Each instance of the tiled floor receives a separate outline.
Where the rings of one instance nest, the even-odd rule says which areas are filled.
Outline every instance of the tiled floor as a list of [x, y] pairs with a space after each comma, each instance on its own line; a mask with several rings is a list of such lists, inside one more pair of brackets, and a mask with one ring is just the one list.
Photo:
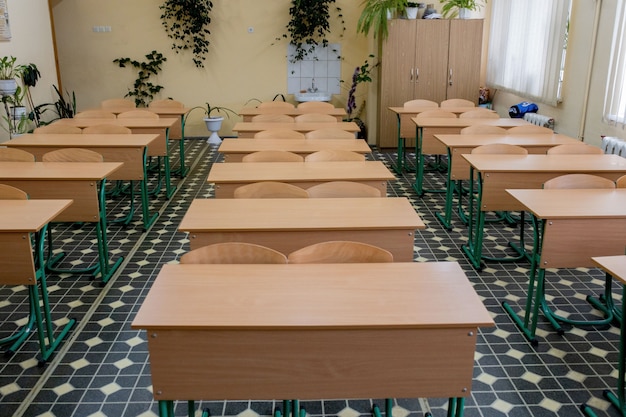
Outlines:
[[[187, 163], [193, 168], [187, 178], [173, 180], [179, 188], [169, 201], [161, 194], [152, 200], [152, 210], [161, 212], [158, 221], [147, 233], [142, 233], [140, 218], [128, 228], [109, 224], [110, 248], [114, 258], [124, 256], [122, 271], [103, 288], [87, 275], [49, 275], [53, 316], [58, 326], [71, 316], [79, 321], [68, 339], [45, 368], [37, 367], [37, 345], [33, 337], [12, 357], [0, 357], [0, 416], [92, 417], [155, 416], [158, 410], [152, 396], [145, 334], [130, 329], [130, 324], [161, 265], [176, 261], [188, 248], [187, 236], [175, 229], [192, 199], [212, 197], [212, 188], [204, 182], [212, 163], [219, 161], [219, 155], [202, 140], [188, 140], [187, 145]], [[589, 402], [602, 417], [619, 415], [602, 398], [602, 390], [616, 387], [618, 335], [617, 328], [587, 329], [570, 329], [560, 337], [544, 322], [540, 322], [540, 345], [536, 350], [523, 338], [501, 306], [503, 300], [509, 300], [515, 306], [520, 306], [525, 295], [528, 263], [490, 264], [479, 273], [472, 269], [460, 249], [466, 238], [466, 227], [455, 218], [453, 230], [446, 231], [435, 218], [435, 213], [443, 209], [444, 193], [429, 193], [420, 198], [411, 190], [414, 174], [406, 174], [390, 185], [390, 194], [409, 198], [428, 227], [415, 236], [415, 261], [459, 261], [497, 323], [497, 327], [479, 331], [472, 395], [465, 407], [467, 417], [524, 416], [580, 416], [579, 404]], [[596, 314], [584, 300], [585, 294], [601, 292], [604, 274], [598, 270], [579, 269], [549, 272], [549, 297], [563, 312]], [[93, 261], [94, 237], [90, 224], [57, 226], [55, 243], [68, 251], [68, 266]], [[6, 336], [23, 323], [27, 294], [26, 287], [0, 287], [0, 337]], [[307, 412], [314, 416], [356, 417], [370, 415], [371, 399], [347, 400], [304, 401]], [[269, 416], [280, 401], [267, 400], [258, 402], [207, 402], [198, 404], [198, 409], [208, 407], [212, 415]], [[430, 410], [435, 417], [446, 415], [446, 399], [397, 399], [394, 411], [394, 417], [419, 416]], [[509, 239], [515, 236], [516, 228], [490, 222], [487, 226], [489, 252], [501, 255]], [[127, 201], [120, 199], [107, 202], [111, 219], [128, 209]], [[428, 188], [443, 187], [444, 179], [440, 173], [430, 173], [425, 180]], [[176, 404], [176, 415], [187, 415], [186, 402]], [[375, 152], [374, 158], [389, 162], [394, 155]]]

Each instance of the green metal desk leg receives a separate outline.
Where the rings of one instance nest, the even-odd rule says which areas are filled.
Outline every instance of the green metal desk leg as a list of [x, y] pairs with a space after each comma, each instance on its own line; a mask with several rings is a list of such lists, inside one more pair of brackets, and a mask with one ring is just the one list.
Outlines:
[[404, 138], [401, 137], [401, 118], [400, 114], [396, 114], [397, 120], [397, 158], [395, 166], [395, 170], [398, 174], [402, 174], [405, 164], [405, 145]]
[[457, 186], [459, 202], [459, 207], [460, 205], [462, 188], [459, 181], [453, 181], [451, 177], [452, 177], [452, 172], [451, 174], [452, 167], [451, 163], [452, 159], [450, 148], [449, 147], [447, 151], [448, 155], [447, 179], [446, 188], [446, 201], [443, 215], [440, 213], [436, 213], [436, 217], [442, 224], [446, 229], [450, 230], [452, 226], [451, 223], [452, 221], [453, 197], [455, 185]]
[[182, 178], [186, 177], [189, 170], [189, 168], [185, 166], [185, 119], [184, 115], [181, 115], [181, 138], [179, 144], [180, 166], [178, 172]]
[[447, 417], [463, 417], [464, 411], [464, 407], [465, 397], [454, 397], [449, 399], [448, 406], [448, 410]]
[[171, 175], [172, 173], [170, 169], [169, 150], [169, 127], [166, 131], [166, 151], [167, 155], [164, 158], [165, 179], [166, 189], [166, 198], [168, 199], [172, 196], [176, 189], [176, 187], [171, 185]]
[[160, 400], [158, 401], [159, 413], [159, 417], [174, 417], [174, 404], [172, 400]]
[[[385, 412], [386, 417], [392, 417], [393, 401], [394, 400], [390, 398], [386, 398], [388, 399], [385, 399]], [[377, 404], [374, 404], [373, 409], [373, 413], [374, 417], [382, 417], [382, 415], [379, 408]]]
[[415, 181], [413, 187], [416, 192], [421, 197], [424, 193], [423, 187], [424, 167], [424, 158], [422, 152], [422, 134], [423, 130], [420, 126], [416, 126], [416, 144], [415, 148], [416, 168], [416, 174]]

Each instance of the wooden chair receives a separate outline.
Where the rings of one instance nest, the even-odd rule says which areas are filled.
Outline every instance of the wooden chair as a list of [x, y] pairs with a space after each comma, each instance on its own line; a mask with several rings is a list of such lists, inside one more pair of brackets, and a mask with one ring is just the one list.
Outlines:
[[619, 177], [616, 181], [616, 188], [626, 188], [626, 175]]
[[28, 152], [20, 149], [14, 148], [10, 148], [2, 147], [0, 150], [0, 162], [35, 162], [35, 156]]
[[290, 253], [288, 256], [288, 263], [300, 264], [305, 263], [382, 263], [393, 262], [393, 255], [388, 251], [379, 247], [359, 242], [347, 241], [328, 241], [310, 245]]
[[503, 135], [507, 134], [507, 130], [501, 127], [488, 125], [482, 125], [478, 124], [480, 125], [475, 125], [466, 127], [460, 130], [460, 134], [464, 135], [481, 134], [492, 134]]
[[33, 133], [38, 134], [36, 133], [57, 134], [82, 134], [82, 129], [74, 126], [70, 126], [59, 124], [54, 123], [49, 125], [42, 126], [34, 129]]
[[257, 108], [268, 109], [272, 109], [290, 111], [294, 109], [295, 108], [294, 104], [288, 102], [280, 101], [268, 101], [264, 102], [260, 102]]
[[100, 124], [102, 125], [97, 125], [85, 127], [82, 131], [83, 134], [132, 134], [132, 129], [122, 126], [110, 124]]
[[457, 118], [457, 114], [444, 110], [446, 109], [433, 109], [435, 110], [430, 110], [424, 111], [416, 115], [415, 119], [434, 118]]
[[343, 130], [339, 128], [333, 127], [323, 128], [307, 132], [304, 134], [306, 139], [355, 139], [356, 137], [354, 133]]
[[306, 112], [325, 113], [336, 108], [333, 104], [326, 102], [310, 101], [308, 102], [303, 102], [297, 105], [298, 109]]
[[180, 109], [184, 108], [184, 104], [182, 102], [171, 99], [164, 99], [160, 100], [155, 100], [151, 102], [148, 106], [148, 109], [160, 109], [175, 108]]
[[292, 152], [287, 151], [275, 150], [269, 150], [265, 151], [259, 151], [251, 153], [246, 155], [242, 157], [242, 162], [303, 162], [304, 158], [300, 155]]
[[28, 200], [28, 194], [24, 191], [18, 188], [5, 184], [0, 184], [0, 200]]
[[604, 154], [601, 148], [583, 143], [579, 144], [565, 144], [552, 147], [548, 149], [547, 153], [548, 155], [565, 154]]
[[546, 127], [529, 124], [528, 125], [516, 126], [508, 129], [506, 133], [512, 135], [517, 134], [553, 134], [554, 132], [553, 130]]
[[474, 107], [477, 105], [473, 102], [465, 99], [460, 99], [456, 98], [458, 99], [449, 99], [445, 100], [440, 103], [440, 107], [444, 108], [447, 107]]
[[295, 117], [295, 122], [305, 122], [310, 123], [308, 122], [321, 123], [337, 123], [337, 118], [333, 116], [328, 114], [314, 113], [307, 113], [305, 114], [299, 115]]
[[262, 131], [255, 133], [254, 138], [265, 139], [305, 139], [305, 135], [302, 133], [294, 130], [288, 129], [280, 129], [270, 129]]
[[45, 153], [42, 157], [42, 162], [103, 162], [103, 157], [100, 153], [90, 150], [82, 148], [64, 148]]
[[284, 114], [261, 114], [252, 117], [251, 120], [252, 122], [275, 123], [294, 123], [294, 117]]
[[458, 118], [471, 118], [492, 119], [499, 119], [499, 115], [495, 112], [492, 112], [485, 109], [479, 108], [478, 109], [465, 112], [461, 113]]
[[204, 246], [193, 250], [183, 255], [180, 259], [180, 264], [287, 264], [287, 258], [284, 254], [273, 249], [263, 246], [250, 243], [238, 242], [223, 242]]
[[147, 109], [138, 109], [136, 110], [131, 110], [123, 112], [118, 114], [118, 118], [123, 119], [145, 118], [146, 119], [158, 119], [159, 115]]
[[234, 190], [234, 198], [309, 198], [308, 194], [306, 190], [297, 186], [291, 184], [271, 181], [264, 181], [255, 183], [247, 184], [239, 187]]
[[436, 102], [430, 100], [420, 99], [415, 99], [408, 101], [404, 102], [403, 107], [406, 108], [422, 108], [427, 107], [438, 108], [439, 104]]
[[77, 118], [90, 118], [111, 119], [115, 119], [116, 115], [113, 113], [109, 112], [105, 110], [88, 110], [77, 113], [74, 117]]
[[550, 179], [543, 184], [543, 189], [609, 189], [616, 188], [616, 183], [609, 179], [595, 175], [574, 173], [575, 174], [566, 174]]
[[529, 150], [520, 146], [508, 144], [500, 143], [493, 143], [479, 146], [471, 150], [471, 154], [508, 154], [527, 155]]
[[136, 107], [135, 102], [124, 98], [112, 98], [114, 99], [109, 99], [101, 101], [101, 108], [106, 109], [113, 109], [126, 108], [131, 109]]
[[306, 156], [304, 159], [305, 162], [317, 162], [340, 161], [365, 161], [365, 155], [350, 151], [344, 150], [319, 150], [321, 151], [314, 152]]
[[375, 197], [382, 197], [380, 190], [372, 186], [362, 183], [347, 181], [330, 181], [309, 187], [307, 190], [309, 198], [352, 198]]

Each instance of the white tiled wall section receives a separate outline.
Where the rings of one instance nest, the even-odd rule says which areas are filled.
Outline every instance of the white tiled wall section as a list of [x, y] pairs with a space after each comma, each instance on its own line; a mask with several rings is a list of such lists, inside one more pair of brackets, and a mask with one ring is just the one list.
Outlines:
[[291, 62], [293, 58], [295, 49], [293, 45], [289, 43], [287, 56], [288, 76], [288, 94], [293, 94], [311, 88], [313, 80], [315, 81], [315, 87], [320, 91], [328, 91], [332, 94], [340, 94], [341, 60], [341, 48], [340, 44], [330, 44], [325, 48], [320, 46], [311, 54], [307, 55], [304, 60], [296, 62]]

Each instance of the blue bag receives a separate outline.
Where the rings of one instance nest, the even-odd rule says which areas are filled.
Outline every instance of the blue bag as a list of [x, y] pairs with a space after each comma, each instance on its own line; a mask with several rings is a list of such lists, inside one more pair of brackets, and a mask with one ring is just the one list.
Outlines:
[[512, 118], [523, 118], [524, 114], [529, 113], [535, 113], [538, 111], [538, 107], [535, 103], [527, 102], [521, 102], [509, 108], [509, 116]]

